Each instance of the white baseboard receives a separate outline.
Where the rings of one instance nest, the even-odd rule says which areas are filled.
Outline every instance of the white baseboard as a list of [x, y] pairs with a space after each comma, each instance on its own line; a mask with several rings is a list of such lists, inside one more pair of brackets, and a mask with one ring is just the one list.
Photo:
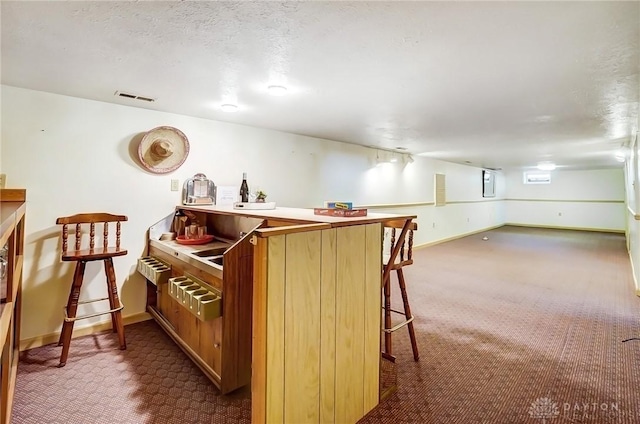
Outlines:
[[627, 250], [628, 253], [631, 266], [632, 275], [634, 283], [635, 291], [636, 296], [640, 296], [640, 286], [638, 285], [638, 281], [636, 277], [635, 267], [634, 264], [632, 255], [630, 250]]
[[460, 234], [458, 235], [434, 241], [416, 245], [413, 246], [413, 249], [419, 249], [439, 244], [458, 239], [466, 237], [472, 235], [489, 231], [494, 229], [499, 228], [504, 226], [504, 224], [493, 226], [482, 229]]
[[511, 223], [506, 223], [503, 225], [508, 226], [526, 227], [537, 228], [556, 229], [565, 230], [588, 231], [595, 232], [618, 233], [625, 233], [625, 230], [609, 229], [596, 228], [582, 227], [569, 227], [561, 226], [543, 225], [533, 224]]
[[[57, 332], [34, 337], [27, 339], [20, 340], [20, 351], [31, 349], [58, 342], [60, 336], [60, 332]], [[112, 328], [111, 320], [98, 323], [83, 327], [74, 327], [72, 338], [84, 336], [99, 333], [108, 330]], [[125, 326], [136, 323], [152, 319], [152, 316], [146, 312], [140, 313], [128, 316], [123, 316], [123, 322]]]

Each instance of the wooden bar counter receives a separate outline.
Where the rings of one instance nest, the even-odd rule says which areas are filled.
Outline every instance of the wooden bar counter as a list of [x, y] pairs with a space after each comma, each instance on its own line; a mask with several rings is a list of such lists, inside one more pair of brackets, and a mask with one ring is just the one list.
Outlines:
[[[382, 247], [383, 224], [398, 220], [409, 223], [416, 217], [381, 214], [347, 218], [314, 215], [312, 209], [277, 208], [272, 210], [237, 210], [230, 207], [204, 206], [177, 206], [177, 210], [208, 230], [216, 239], [209, 244], [200, 246], [183, 246], [172, 240], [160, 240], [162, 234], [173, 228], [174, 217], [170, 216], [150, 228], [149, 261], [158, 260], [157, 269], [167, 273], [169, 283], [152, 271], [144, 270], [154, 281], [148, 280], [148, 311], [224, 393], [251, 383], [252, 423], [355, 423], [379, 403], [380, 395]], [[221, 303], [220, 315], [205, 321], [195, 313], [206, 290]], [[179, 282], [186, 276], [194, 285]]]

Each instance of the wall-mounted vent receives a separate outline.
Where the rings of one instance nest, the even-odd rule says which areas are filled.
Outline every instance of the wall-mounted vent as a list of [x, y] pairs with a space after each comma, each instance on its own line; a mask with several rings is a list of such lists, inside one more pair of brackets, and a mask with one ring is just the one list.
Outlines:
[[155, 100], [154, 98], [128, 93], [122, 92], [117, 90], [114, 94], [115, 96], [132, 99], [144, 101], [149, 102], [154, 102]]

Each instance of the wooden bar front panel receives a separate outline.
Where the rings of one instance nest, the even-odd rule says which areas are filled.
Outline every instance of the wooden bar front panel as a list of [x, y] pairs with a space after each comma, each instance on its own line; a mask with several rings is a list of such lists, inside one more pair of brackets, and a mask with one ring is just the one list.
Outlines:
[[363, 405], [366, 414], [379, 403], [380, 391], [379, 381], [380, 377], [380, 351], [381, 319], [381, 285], [382, 265], [382, 228], [375, 225], [368, 225], [366, 229], [365, 279], [364, 304], [365, 317], [364, 326], [364, 359], [365, 363]]
[[268, 373], [266, 379], [266, 390], [267, 396], [266, 400], [267, 410], [266, 423], [275, 423], [284, 422], [284, 403], [285, 399], [284, 388], [285, 353], [285, 312], [286, 250], [286, 235], [273, 237], [268, 239], [267, 273], [266, 312], [266, 329], [269, 342], [267, 347], [266, 360]]
[[381, 238], [382, 228], [380, 223], [375, 223], [258, 238], [255, 252], [253, 362], [252, 423], [322, 422], [327, 423], [355, 423], [378, 403], [380, 341]]
[[355, 226], [342, 229], [337, 233], [337, 252], [336, 321], [336, 358], [335, 368], [336, 380], [335, 386], [336, 412], [335, 422], [342, 423], [355, 423], [361, 416], [364, 409], [363, 393], [364, 375], [364, 366], [357, 366], [364, 363], [364, 332], [365, 312], [364, 308], [366, 239], [364, 226]]
[[320, 331], [321, 234], [320, 230], [286, 235], [285, 280], [285, 329], [284, 333], [285, 375], [284, 383], [285, 394], [284, 422], [289, 423], [319, 422]]
[[[321, 347], [320, 358], [321, 364], [335, 364], [336, 354], [336, 283], [337, 279], [336, 268], [336, 230], [322, 232], [322, 259], [321, 304]], [[320, 423], [326, 423], [335, 422], [335, 397], [336, 389], [335, 385], [336, 377], [335, 368], [324, 366], [320, 375]]]

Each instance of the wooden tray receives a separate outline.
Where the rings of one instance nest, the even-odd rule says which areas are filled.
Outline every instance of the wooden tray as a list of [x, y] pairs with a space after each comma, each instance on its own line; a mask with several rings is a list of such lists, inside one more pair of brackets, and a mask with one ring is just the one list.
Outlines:
[[214, 240], [214, 236], [212, 235], [208, 235], [198, 239], [186, 239], [184, 235], [181, 235], [176, 238], [176, 242], [179, 244], [186, 245], [196, 245], [205, 244], [210, 242]]

